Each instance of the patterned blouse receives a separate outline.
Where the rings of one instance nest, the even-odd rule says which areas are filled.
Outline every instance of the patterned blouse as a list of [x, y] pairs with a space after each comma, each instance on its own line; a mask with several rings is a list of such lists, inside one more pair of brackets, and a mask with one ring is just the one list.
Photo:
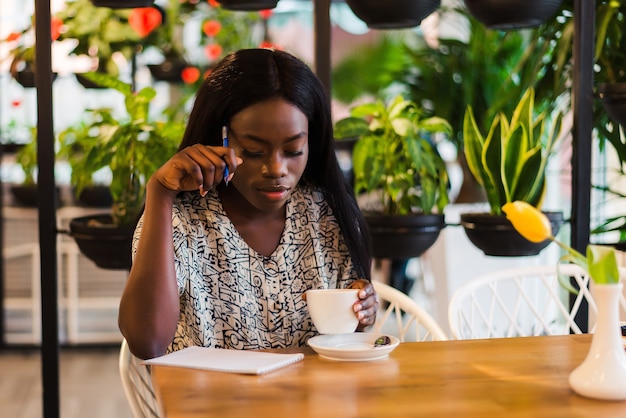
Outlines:
[[[178, 350], [192, 345], [221, 348], [250, 349], [303, 346], [309, 338], [317, 333], [311, 321], [303, 295], [308, 289], [348, 287], [357, 277], [351, 258], [335, 217], [320, 191], [300, 184], [293, 192], [286, 208], [287, 220], [278, 246], [271, 256], [263, 256], [248, 246], [227, 216], [216, 191], [211, 191], [203, 198], [196, 192], [182, 193], [174, 204], [172, 216], [176, 272], [181, 308], [176, 334], [167, 352]], [[135, 233], [134, 252], [143, 222], [142, 217]]]

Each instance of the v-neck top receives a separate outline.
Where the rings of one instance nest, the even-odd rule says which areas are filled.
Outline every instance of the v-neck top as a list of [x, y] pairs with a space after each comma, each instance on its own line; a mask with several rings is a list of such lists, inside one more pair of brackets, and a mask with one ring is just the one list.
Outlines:
[[[181, 309], [175, 337], [167, 352], [194, 345], [219, 348], [252, 349], [303, 346], [309, 338], [317, 334], [302, 296], [308, 289], [348, 287], [357, 277], [347, 246], [335, 217], [320, 190], [306, 185], [300, 185], [295, 188], [286, 205], [286, 222], [279, 244], [271, 256], [263, 256], [250, 247], [240, 235], [226, 214], [216, 191], [212, 190], [204, 198], [197, 192], [181, 193], [174, 203], [172, 217], [176, 277], [179, 293]], [[133, 254], [143, 225], [143, 218], [139, 221], [135, 234]]]

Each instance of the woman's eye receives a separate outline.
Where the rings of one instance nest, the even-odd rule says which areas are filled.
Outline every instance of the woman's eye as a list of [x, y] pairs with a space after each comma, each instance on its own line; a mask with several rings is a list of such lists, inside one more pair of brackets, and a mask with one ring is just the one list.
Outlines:
[[263, 156], [263, 152], [255, 152], [244, 149], [242, 150], [242, 154], [244, 157], [251, 158], [256, 158], [261, 157]]
[[290, 157], [297, 157], [303, 155], [303, 151], [302, 150], [299, 150], [295, 151], [286, 151], [285, 154]]

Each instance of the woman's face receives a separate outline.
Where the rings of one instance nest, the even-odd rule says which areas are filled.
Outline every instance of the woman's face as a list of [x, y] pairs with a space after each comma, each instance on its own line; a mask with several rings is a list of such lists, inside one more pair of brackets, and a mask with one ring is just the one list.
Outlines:
[[272, 99], [251, 106], [234, 115], [228, 127], [229, 145], [244, 162], [238, 166], [231, 183], [243, 197], [253, 206], [262, 211], [272, 211], [282, 208], [303, 174], [308, 160], [308, 119], [296, 106], [282, 99]]

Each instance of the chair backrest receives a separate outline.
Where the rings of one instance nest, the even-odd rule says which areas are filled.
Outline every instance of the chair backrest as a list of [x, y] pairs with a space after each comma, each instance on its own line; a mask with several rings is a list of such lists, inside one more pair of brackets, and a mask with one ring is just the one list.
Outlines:
[[119, 369], [122, 382], [126, 397], [128, 401], [134, 418], [159, 418], [159, 411], [151, 381], [150, 370], [148, 366], [141, 364], [141, 360], [134, 356], [131, 352], [125, 339], [121, 343], [119, 362]]
[[[448, 313], [451, 336], [456, 339], [492, 338], [547, 335], [560, 335], [582, 332], [575, 320], [583, 301], [587, 301], [591, 328], [597, 311], [589, 285], [590, 276], [580, 267], [573, 264], [562, 264], [557, 267], [557, 263], [549, 265], [501, 270], [480, 276], [468, 282], [455, 291], [449, 305]], [[559, 283], [559, 271], [566, 281], [568, 277], [576, 281], [579, 291], [570, 307], [570, 293]], [[622, 309], [626, 308], [626, 303], [622, 297]]]
[[432, 316], [419, 306], [415, 301], [405, 294], [394, 288], [384, 283], [377, 281], [372, 281], [379, 299], [380, 307], [376, 322], [373, 327], [373, 331], [379, 333], [388, 333], [397, 337], [401, 342], [408, 341], [421, 341], [444, 340], [448, 339], [445, 333]]

